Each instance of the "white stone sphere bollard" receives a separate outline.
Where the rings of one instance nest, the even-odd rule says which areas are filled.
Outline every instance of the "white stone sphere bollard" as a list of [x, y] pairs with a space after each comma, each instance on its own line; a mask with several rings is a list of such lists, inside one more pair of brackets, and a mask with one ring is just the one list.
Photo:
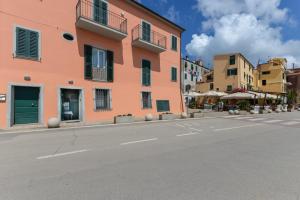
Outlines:
[[59, 128], [60, 126], [60, 120], [58, 118], [52, 117], [54, 118], [50, 118], [48, 121], [48, 125], [47, 123], [48, 127], [49, 128]]

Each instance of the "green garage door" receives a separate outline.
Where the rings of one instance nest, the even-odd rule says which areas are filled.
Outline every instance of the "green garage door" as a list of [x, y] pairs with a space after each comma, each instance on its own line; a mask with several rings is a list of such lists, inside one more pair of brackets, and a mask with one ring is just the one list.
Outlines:
[[16, 86], [14, 92], [15, 93], [14, 98], [14, 124], [23, 124], [38, 123], [39, 109], [39, 88], [31, 87], [22, 87]]

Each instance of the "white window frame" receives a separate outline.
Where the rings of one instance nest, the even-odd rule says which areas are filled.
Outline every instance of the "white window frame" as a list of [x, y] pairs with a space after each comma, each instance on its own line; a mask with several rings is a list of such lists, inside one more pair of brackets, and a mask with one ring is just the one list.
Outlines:
[[[27, 26], [16, 25], [16, 23], [13, 27], [13, 50], [12, 54], [14, 58], [17, 58], [16, 52], [17, 46], [16, 42], [17, 32], [17, 28], [25, 29], [31, 31], [37, 32], [39, 36], [38, 45], [38, 59], [36, 60], [40, 61], [41, 61], [42, 47], [41, 40], [42, 42], [42, 34], [40, 30], [35, 29], [26, 27]], [[27, 58], [31, 60], [35, 60], [36, 59], [33, 59]], [[21, 58], [24, 59], [28, 59], [26, 58]]]
[[[100, 68], [106, 69], [107, 67], [107, 60], [106, 56], [107, 52], [106, 50], [102, 49], [92, 46], [92, 63], [92, 67], [94, 67], [96, 66], [93, 66], [94, 63], [93, 62], [94, 55], [93, 52], [95, 50], [97, 51], [97, 55], [98, 63], [96, 67], [96, 69], [97, 68], [101, 69]], [[104, 65], [105, 66], [100, 66], [99, 63], [100, 57], [99, 52], [102, 52], [103, 53]]]

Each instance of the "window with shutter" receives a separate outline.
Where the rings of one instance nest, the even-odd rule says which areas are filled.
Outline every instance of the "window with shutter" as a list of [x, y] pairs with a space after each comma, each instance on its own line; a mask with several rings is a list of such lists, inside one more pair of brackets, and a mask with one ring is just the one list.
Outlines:
[[151, 62], [147, 60], [142, 60], [142, 85], [145, 86], [150, 86], [151, 84]]
[[35, 31], [30, 30], [18, 27], [16, 29], [16, 46], [15, 55], [16, 57], [32, 59], [37, 60], [39, 59], [39, 33]]
[[177, 68], [173, 67], [171, 69], [171, 80], [176, 82], [177, 80]]
[[93, 78], [92, 73], [92, 53], [93, 47], [88, 45], [86, 45], [84, 46], [85, 62], [85, 67], [84, 71], [85, 79], [91, 79]]
[[171, 42], [172, 43], [171, 48], [172, 50], [177, 51], [177, 37], [172, 35], [171, 39], [172, 37]]
[[148, 23], [144, 21], [142, 23], [142, 38], [144, 41], [151, 42], [151, 25]]

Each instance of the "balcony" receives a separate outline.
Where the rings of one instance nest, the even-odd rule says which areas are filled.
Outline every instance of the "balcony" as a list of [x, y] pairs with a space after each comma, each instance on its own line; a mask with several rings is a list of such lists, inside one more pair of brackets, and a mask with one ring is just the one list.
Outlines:
[[157, 32], [153, 31], [147, 32], [148, 31], [143, 31], [143, 29], [141, 25], [137, 25], [132, 31], [132, 45], [138, 47], [143, 48], [156, 53], [161, 53], [165, 51], [166, 51], [166, 43], [167, 37]]
[[121, 16], [110, 11], [105, 8], [86, 0], [79, 0], [76, 7], [76, 11], [77, 19], [76, 23], [77, 27], [88, 30], [107, 37], [118, 40], [121, 40], [127, 37], [127, 19]]

